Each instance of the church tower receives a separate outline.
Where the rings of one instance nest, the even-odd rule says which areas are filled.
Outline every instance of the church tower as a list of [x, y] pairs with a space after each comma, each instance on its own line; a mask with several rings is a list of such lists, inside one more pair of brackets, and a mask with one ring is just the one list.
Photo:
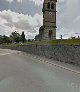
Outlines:
[[43, 29], [44, 27], [43, 39], [47, 40], [51, 40], [56, 39], [56, 6], [57, 0], [44, 0], [42, 12], [43, 12]]

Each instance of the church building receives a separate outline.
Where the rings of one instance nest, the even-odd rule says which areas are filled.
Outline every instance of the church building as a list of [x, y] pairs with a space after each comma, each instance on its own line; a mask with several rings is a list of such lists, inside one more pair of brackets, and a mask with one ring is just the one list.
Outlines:
[[[42, 12], [43, 12], [43, 27], [42, 30], [39, 30], [39, 32], [40, 34], [35, 37], [36, 40], [53, 40], [53, 39], [56, 39], [56, 28], [58, 28], [56, 27], [56, 3], [57, 3], [57, 0], [44, 0], [44, 3], [43, 3], [43, 9], [42, 9]], [[40, 31], [42, 31], [40, 32]], [[41, 33], [42, 32], [42, 34]], [[40, 28], [41, 29], [41, 28]], [[38, 39], [39, 38], [39, 39]]]

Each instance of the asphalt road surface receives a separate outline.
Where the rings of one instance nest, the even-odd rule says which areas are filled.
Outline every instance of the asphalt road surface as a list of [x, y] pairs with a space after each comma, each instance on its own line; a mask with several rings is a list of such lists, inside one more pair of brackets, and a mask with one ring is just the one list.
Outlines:
[[17, 51], [5, 50], [0, 49], [0, 92], [80, 92], [80, 74], [79, 69], [73, 67], [75, 66], [66, 65], [58, 63], [54, 64], [48, 62], [48, 59], [45, 59], [34, 56], [20, 52]]

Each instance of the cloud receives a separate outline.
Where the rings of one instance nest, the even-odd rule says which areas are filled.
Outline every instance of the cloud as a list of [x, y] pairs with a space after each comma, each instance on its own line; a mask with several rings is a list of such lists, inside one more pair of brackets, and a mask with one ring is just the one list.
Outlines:
[[14, 1], [21, 2], [24, 0], [5, 0], [9, 2], [10, 2], [10, 3]]
[[[37, 5], [41, 5], [42, 4], [44, 0], [29, 0], [32, 1]], [[11, 3], [11, 2], [15, 1], [20, 2], [24, 2], [24, 0], [5, 0], [7, 1]]]
[[38, 4], [38, 6], [42, 4], [44, 0], [30, 0], [33, 1], [37, 6]]
[[[36, 6], [37, 5], [40, 6], [43, 2], [45, 0], [28, 0], [34, 2]], [[11, 3], [15, 1], [16, 2], [21, 3], [27, 0], [5, 0]]]
[[[38, 30], [36, 30], [37, 26], [39, 28], [42, 24], [42, 15], [39, 15], [38, 13], [34, 15], [35, 16], [21, 14], [13, 12], [10, 10], [6, 11], [6, 10], [2, 11], [0, 13], [0, 20], [3, 22], [0, 22], [1, 27], [2, 25], [2, 29], [0, 29], [0, 31], [4, 29], [4, 34], [5, 33], [7, 32], [8, 34], [8, 36], [11, 32], [17, 30], [20, 34], [23, 30], [24, 32], [25, 30], [26, 36], [31, 35], [31, 36], [33, 39], [36, 34]], [[4, 28], [3, 27], [4, 25]]]
[[[5, 29], [4, 30], [4, 32], [6, 32], [8, 35], [11, 31], [18, 30], [19, 30], [20, 33], [23, 30], [25, 30], [27, 37], [30, 37], [31, 34], [31, 37], [38, 33], [38, 28], [42, 25], [42, 13], [41, 9], [42, 11], [43, 0], [0, 0], [0, 11], [1, 11], [0, 13], [0, 33], [4, 33], [1, 30]], [[57, 36], [61, 35], [61, 34], [65, 35], [63, 34], [68, 34], [70, 36], [71, 34], [75, 35], [73, 34], [78, 33], [80, 32], [80, 14], [79, 10], [80, 6], [80, 0], [56, 0], [58, 1], [57, 4]], [[37, 31], [35, 31], [36, 29]]]
[[80, 0], [73, 0], [75, 1], [71, 0], [59, 0], [57, 4], [57, 28], [58, 26], [57, 31], [57, 35], [64, 34], [68, 34], [70, 38], [70, 35], [71, 37], [73, 33], [73, 37], [77, 31], [77, 33], [80, 33], [80, 14], [79, 10], [80, 6]]
[[80, 16], [78, 16], [78, 18], [77, 16], [73, 22], [73, 28], [77, 31], [78, 29], [80, 34]]
[[11, 3], [12, 2], [14, 1], [12, 0], [5, 0]]
[[[42, 5], [39, 6], [35, 4], [32, 0], [0, 0], [0, 11], [7, 10], [9, 10], [10, 8], [11, 11], [20, 13], [32, 15], [32, 16], [36, 14], [37, 13], [41, 14], [42, 12]], [[36, 1], [37, 0], [35, 0], [35, 1]]]

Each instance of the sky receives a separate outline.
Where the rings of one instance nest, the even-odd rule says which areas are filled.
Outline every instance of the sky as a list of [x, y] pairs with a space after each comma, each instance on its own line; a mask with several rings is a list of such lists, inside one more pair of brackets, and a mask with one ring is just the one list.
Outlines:
[[[39, 31], [39, 27], [43, 25], [43, 15], [42, 10], [43, 4], [43, 0], [0, 0], [0, 35], [7, 35], [9, 36], [13, 31], [17, 31], [21, 34], [22, 31], [24, 31], [26, 35], [27, 40], [28, 39], [32, 39], [37, 35]], [[63, 34], [63, 38], [68, 38], [72, 36], [78, 36], [78, 33], [80, 36], [80, 11], [79, 13], [80, 5], [80, 0], [57, 0], [57, 38], [59, 38], [61, 34], [62, 36]]]

